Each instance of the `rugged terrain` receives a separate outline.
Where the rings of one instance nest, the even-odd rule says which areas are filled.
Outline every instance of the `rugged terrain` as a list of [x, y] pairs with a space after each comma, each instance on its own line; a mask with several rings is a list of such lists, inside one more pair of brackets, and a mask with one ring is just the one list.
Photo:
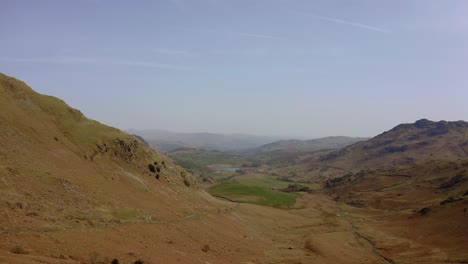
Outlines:
[[[214, 197], [202, 190], [189, 173], [169, 158], [152, 150], [142, 139], [89, 119], [57, 98], [38, 94], [21, 81], [0, 74], [0, 263], [112, 263], [184, 263], [454, 263], [467, 263], [468, 213], [468, 159], [466, 153], [466, 122], [433, 122], [425, 120], [399, 126], [372, 139], [354, 144], [339, 150], [323, 150], [312, 152], [293, 151], [286, 165], [275, 164], [252, 167], [245, 166], [235, 171], [211, 172], [213, 177], [223, 177], [222, 183], [203, 185]], [[204, 150], [180, 149], [174, 152], [187, 168], [209, 167], [221, 163], [236, 166], [249, 162], [236, 154]]]
[[[164, 156], [155, 152], [135, 137], [89, 119], [57, 98], [38, 94], [22, 82], [2, 74], [0, 78], [0, 193], [0, 263], [99, 263], [117, 258], [125, 264], [141, 259], [146, 261], [185, 262], [201, 263], [208, 260], [227, 260], [236, 252], [243, 252], [239, 259], [255, 257], [248, 243], [233, 247], [230, 241], [245, 231], [246, 227], [229, 219], [224, 219], [222, 215], [236, 205], [216, 199], [198, 189], [189, 173]], [[220, 231], [225, 223], [230, 223], [232, 229]], [[214, 242], [216, 246], [207, 254], [208, 249]], [[202, 222], [189, 220], [203, 217]]]
[[288, 174], [302, 180], [322, 181], [328, 178], [340, 176], [349, 173], [354, 173], [366, 169], [409, 167], [430, 161], [454, 161], [468, 158], [467, 150], [468, 146], [468, 122], [462, 121], [455, 121], [451, 122], [443, 121], [436, 122], [423, 119], [411, 124], [402, 124], [369, 140], [359, 142], [338, 150], [313, 152], [298, 156], [294, 160], [289, 162], [290, 166], [281, 166], [276, 173]]

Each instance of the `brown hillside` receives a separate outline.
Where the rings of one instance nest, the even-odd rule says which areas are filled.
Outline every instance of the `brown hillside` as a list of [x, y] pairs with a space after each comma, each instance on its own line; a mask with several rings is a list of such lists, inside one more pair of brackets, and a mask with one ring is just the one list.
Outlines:
[[402, 165], [410, 165], [433, 160], [455, 160], [461, 158], [468, 158], [464, 147], [467, 141], [466, 135], [468, 132], [468, 122], [460, 121], [451, 122], [443, 121], [435, 122], [423, 119], [411, 124], [402, 124], [369, 140], [357, 143], [342, 150], [331, 154], [322, 158], [322, 161], [344, 166], [350, 168], [363, 168], [390, 167]]
[[342, 175], [348, 173], [355, 173], [365, 169], [408, 167], [431, 161], [454, 161], [460, 159], [468, 159], [468, 122], [462, 121], [449, 122], [445, 121], [435, 122], [423, 119], [411, 124], [402, 124], [369, 140], [356, 143], [340, 150], [323, 152], [316, 152], [301, 156], [291, 167], [277, 169], [277, 173], [288, 173], [292, 171], [303, 180], [321, 181], [328, 178]]
[[[147, 263], [155, 263], [160, 260], [164, 263], [201, 263], [232, 258], [232, 254], [221, 249], [227, 248], [246, 253], [236, 259], [248, 259], [256, 257], [249, 241], [240, 245], [230, 245], [233, 238], [238, 239], [244, 231], [243, 226], [221, 216], [234, 204], [216, 200], [196, 187], [190, 175], [166, 157], [155, 152], [135, 137], [85, 117], [80, 111], [72, 108], [57, 98], [36, 93], [24, 83], [0, 73], [0, 263], [102, 263], [110, 263], [113, 257], [118, 257], [122, 263], [132, 263], [141, 257]], [[203, 252], [201, 248], [211, 245], [212, 249], [209, 255]], [[187, 220], [202, 218], [204, 223]], [[226, 223], [232, 229], [222, 229]]]
[[[398, 169], [382, 169], [363, 171], [354, 175], [349, 175], [328, 180], [325, 189], [335, 200], [349, 206], [348, 210], [360, 214], [367, 215], [366, 219], [353, 222], [362, 234], [379, 244], [379, 248], [386, 256], [392, 256], [394, 263], [440, 263], [447, 262], [464, 263], [468, 257], [466, 246], [468, 242], [468, 223], [467, 219], [468, 195], [468, 161], [459, 160], [450, 162], [444, 161], [429, 162], [406, 168]], [[427, 248], [436, 248], [440, 251], [431, 251]]]
[[[53, 212], [59, 223], [72, 222], [81, 216], [76, 215], [76, 210], [82, 211], [90, 221], [98, 219], [115, 220], [119, 211], [138, 206], [142, 211], [137, 214], [145, 215], [145, 207], [149, 209], [155, 201], [170, 204], [170, 199], [164, 198], [177, 191], [184, 193], [193, 182], [183, 169], [174, 165], [170, 160], [148, 148], [136, 138], [111, 127], [106, 126], [85, 117], [77, 110], [70, 107], [57, 98], [38, 94], [21, 82], [1, 74], [0, 78], [1, 126], [0, 139], [3, 145], [0, 151], [2, 180], [4, 191], [0, 198], [3, 205], [22, 210], [13, 210], [4, 219], [14, 218], [16, 214], [37, 214], [33, 221], [40, 225], [48, 221], [47, 214]], [[150, 171], [150, 164], [155, 167], [155, 172]]]

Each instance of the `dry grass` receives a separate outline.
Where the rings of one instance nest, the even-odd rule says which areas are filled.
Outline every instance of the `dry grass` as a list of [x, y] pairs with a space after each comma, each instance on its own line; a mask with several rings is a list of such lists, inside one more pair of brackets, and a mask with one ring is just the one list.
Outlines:
[[16, 254], [27, 254], [28, 252], [22, 247], [18, 245], [13, 247], [10, 250], [11, 253]]

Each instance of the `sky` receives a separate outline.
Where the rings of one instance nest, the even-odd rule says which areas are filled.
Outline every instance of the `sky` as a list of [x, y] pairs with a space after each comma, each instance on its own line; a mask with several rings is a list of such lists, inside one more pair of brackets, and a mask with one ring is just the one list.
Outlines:
[[466, 0], [351, 0], [347, 1], [323, 0], [165, 0], [143, 1], [93, 0], [65, 0], [49, 1], [0, 0], [0, 72], [21, 79], [38, 92], [59, 97], [91, 118], [122, 129], [162, 129], [180, 132], [240, 133], [311, 138], [336, 135], [357, 136], [374, 136], [401, 123], [410, 123], [422, 118], [434, 120], [468, 120], [468, 4]]

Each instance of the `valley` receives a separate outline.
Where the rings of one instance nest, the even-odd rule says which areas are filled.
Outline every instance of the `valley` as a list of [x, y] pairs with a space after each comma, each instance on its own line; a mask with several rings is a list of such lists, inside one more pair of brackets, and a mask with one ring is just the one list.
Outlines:
[[[279, 260], [273, 263], [465, 263], [468, 256], [465, 249], [468, 242], [467, 202], [468, 188], [467, 178], [468, 162], [463, 150], [468, 122], [434, 122], [427, 120], [420, 120], [413, 124], [401, 125], [370, 140], [356, 143], [338, 150], [328, 149], [306, 152], [296, 152], [294, 156], [283, 156], [281, 161], [276, 154], [265, 155], [276, 162], [252, 160], [252, 155], [240, 154], [230, 166], [236, 166], [239, 159], [244, 159], [244, 163], [256, 163], [255, 167], [237, 167], [220, 171], [213, 175], [212, 182], [201, 184], [208, 192], [241, 203], [243, 208], [249, 204], [264, 205], [276, 208], [263, 210], [278, 210], [299, 223], [302, 216], [306, 219], [299, 236], [287, 228], [288, 223], [279, 221], [280, 216], [274, 216], [278, 223], [278, 230], [289, 230], [284, 236], [293, 246], [282, 244], [284, 251], [275, 249], [276, 253], [281, 252], [285, 255], [275, 255]], [[349, 255], [345, 260], [332, 258], [339, 254]], [[314, 248], [314, 253], [307, 251], [308, 246]], [[380, 153], [368, 155], [369, 151]], [[326, 229], [326, 235], [321, 233]]]
[[58, 98], [39, 94], [17, 79], [1, 74], [0, 79], [0, 216], [0, 263], [262, 263], [269, 264], [292, 263], [468, 263], [468, 163], [466, 135], [468, 122], [435, 122], [423, 119], [410, 124], [403, 124], [372, 138], [329, 137], [321, 139], [271, 142], [254, 148], [221, 150], [190, 147], [178, 147], [163, 154], [152, 149], [144, 135], [134, 136], [90, 119]]

